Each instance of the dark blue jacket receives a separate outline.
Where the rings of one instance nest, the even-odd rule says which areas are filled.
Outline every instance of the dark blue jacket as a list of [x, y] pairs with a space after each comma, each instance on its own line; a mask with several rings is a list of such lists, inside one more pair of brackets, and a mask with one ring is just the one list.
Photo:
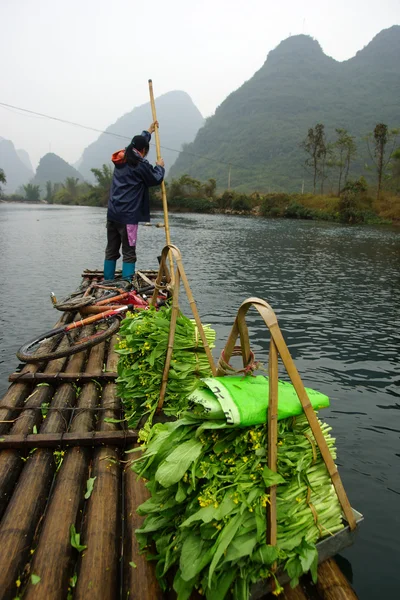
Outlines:
[[[148, 187], [159, 185], [164, 180], [165, 169], [157, 164], [154, 168], [147, 160], [141, 158], [137, 166], [133, 167], [127, 164], [124, 157], [125, 151], [121, 150], [113, 154], [112, 160], [115, 165], [108, 206], [107, 219], [113, 221], [124, 224], [136, 224], [140, 222], [148, 222], [150, 218], [149, 195]], [[151, 137], [149, 132], [143, 131], [141, 135], [145, 137], [149, 143]]]

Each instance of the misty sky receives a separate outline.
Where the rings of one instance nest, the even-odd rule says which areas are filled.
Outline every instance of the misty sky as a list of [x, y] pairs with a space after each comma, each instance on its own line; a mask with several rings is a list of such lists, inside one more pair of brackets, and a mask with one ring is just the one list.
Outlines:
[[[147, 79], [152, 77], [156, 96], [175, 89], [187, 91], [204, 116], [211, 115], [228, 94], [236, 89], [262, 66], [269, 51], [290, 35], [307, 33], [319, 41], [325, 53], [340, 61], [350, 58], [380, 31], [400, 22], [400, 0], [338, 0], [331, 2], [320, 0], [289, 0], [278, 2], [274, 0], [151, 0], [0, 0], [0, 101], [101, 129], [105, 128], [134, 107], [148, 101]], [[85, 146], [97, 138], [98, 134], [38, 117], [27, 116], [0, 106], [0, 137], [11, 139], [17, 147], [27, 150], [35, 168], [41, 156], [51, 150], [69, 162], [78, 160]], [[162, 122], [160, 133], [162, 144]]]

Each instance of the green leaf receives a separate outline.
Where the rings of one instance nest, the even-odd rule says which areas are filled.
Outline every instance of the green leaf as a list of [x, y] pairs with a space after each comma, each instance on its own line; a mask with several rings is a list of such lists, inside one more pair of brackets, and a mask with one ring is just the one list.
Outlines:
[[92, 478], [88, 478], [87, 482], [87, 489], [85, 494], [84, 497], [86, 500], [89, 499], [92, 493], [94, 485], [94, 483], [97, 477], [96, 476]]
[[202, 450], [202, 446], [201, 442], [194, 438], [193, 438], [177, 446], [159, 466], [155, 475], [155, 479], [164, 487], [168, 487], [180, 481], [185, 473], [200, 454]]
[[211, 547], [206, 550], [205, 542], [198, 536], [190, 532], [183, 544], [180, 559], [180, 566], [181, 576], [185, 581], [189, 581], [195, 577], [211, 560], [213, 553], [213, 548]]
[[33, 585], [37, 585], [41, 580], [41, 577], [33, 573], [31, 575], [31, 581]]
[[200, 520], [206, 523], [208, 523], [212, 520], [216, 518], [216, 514], [218, 513], [218, 508], [215, 508], [213, 504], [201, 508], [192, 515], [181, 524], [181, 527], [187, 527], [196, 521]]
[[160, 515], [153, 516], [147, 517], [142, 528], [136, 530], [136, 533], [145, 533], [157, 531], [159, 529], [161, 529], [170, 523], [170, 519], [169, 519], [164, 516]]
[[231, 562], [237, 560], [242, 557], [246, 556], [250, 557], [255, 546], [257, 541], [255, 533], [251, 532], [237, 537], [233, 540], [228, 549], [225, 558], [224, 562]]
[[173, 584], [173, 588], [177, 594], [177, 600], [189, 600], [194, 586], [195, 578], [190, 581], [186, 581], [182, 578], [180, 570], [178, 570], [175, 576]]
[[33, 434], [37, 434], [38, 433], [37, 428], [36, 424], [35, 426], [34, 424], [32, 432]]
[[290, 551], [294, 549], [301, 544], [304, 535], [305, 534], [301, 533], [296, 535], [289, 538], [280, 540], [279, 545], [280, 549], [287, 551]]
[[208, 584], [211, 588], [211, 583], [213, 574], [224, 552], [231, 542], [232, 541], [244, 519], [244, 515], [239, 513], [229, 521], [229, 522], [224, 528], [218, 538], [216, 543], [214, 547], [215, 551], [210, 567], [209, 572]]
[[80, 534], [77, 533], [74, 524], [72, 524], [70, 528], [70, 540], [71, 546], [78, 550], [78, 552], [81, 552], [87, 548], [87, 546], [85, 545], [81, 545], [80, 542]]
[[304, 539], [299, 549], [298, 548], [298, 553], [300, 558], [300, 562], [304, 573], [315, 567], [315, 562], [318, 566], [318, 553], [315, 545], [309, 543]]
[[108, 418], [107, 416], [105, 419], [104, 417], [104, 422], [109, 423], [111, 423], [115, 424], [125, 422], [127, 420], [126, 418], [122, 419]]
[[303, 571], [300, 560], [298, 556], [294, 556], [288, 560], [285, 566], [285, 569], [290, 578], [290, 584], [293, 589], [299, 584], [299, 579], [303, 573]]
[[265, 466], [262, 473], [262, 477], [267, 488], [268, 487], [279, 484], [284, 483], [285, 483], [285, 479], [282, 476], [268, 468], [269, 467]]
[[179, 481], [178, 486], [178, 490], [175, 496], [175, 498], [176, 502], [181, 503], [185, 500], [187, 493], [186, 495], [186, 491], [185, 487], [181, 481]]
[[137, 568], [137, 565], [132, 561], [128, 563], [130, 564], [129, 565], [133, 568]]
[[235, 568], [230, 568], [229, 570], [224, 572], [222, 575], [207, 593], [207, 600], [223, 600], [226, 596], [229, 591], [231, 585], [235, 578], [237, 574]]
[[36, 388], [37, 387], [47, 387], [51, 384], [44, 382], [37, 384]]
[[278, 557], [279, 552], [277, 547], [265, 544], [264, 544], [259, 548], [257, 549], [253, 556], [254, 560], [263, 564], [270, 565], [275, 561]]

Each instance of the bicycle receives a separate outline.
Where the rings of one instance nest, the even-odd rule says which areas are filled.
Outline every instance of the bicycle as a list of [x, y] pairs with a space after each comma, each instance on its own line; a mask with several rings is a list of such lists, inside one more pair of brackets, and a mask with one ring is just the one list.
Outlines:
[[[136, 291], [125, 291], [119, 287], [95, 284], [84, 291], [79, 292], [58, 303], [52, 295], [53, 304], [58, 310], [67, 311], [79, 311], [82, 315], [91, 313], [91, 316], [77, 320], [71, 323], [51, 330], [23, 344], [16, 354], [20, 361], [30, 363], [34, 363], [66, 357], [87, 349], [104, 341], [110, 337], [119, 329], [121, 317], [129, 310], [140, 310], [147, 309], [149, 305], [143, 291], [149, 292], [155, 289], [153, 285], [140, 290], [144, 297], [140, 296]], [[103, 323], [108, 327], [82, 337], [78, 335], [85, 326], [96, 324], [97, 326]], [[107, 295], [97, 299], [87, 294], [90, 288], [96, 289], [107, 288], [113, 294], [120, 292], [116, 295]], [[43, 353], [39, 352], [41, 344], [53, 338], [53, 350]], [[166, 302], [167, 294], [159, 300], [159, 306]], [[62, 343], [64, 339], [68, 340], [68, 345]]]

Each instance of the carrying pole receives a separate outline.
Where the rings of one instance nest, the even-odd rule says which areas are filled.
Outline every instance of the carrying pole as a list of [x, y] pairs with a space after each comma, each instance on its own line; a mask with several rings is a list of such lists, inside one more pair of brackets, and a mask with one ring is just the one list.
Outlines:
[[[164, 220], [166, 239], [166, 245], [168, 246], [171, 244], [170, 235], [168, 213], [168, 206], [167, 201], [166, 188], [164, 179], [161, 184], [162, 204], [163, 206]], [[149, 86], [150, 99], [153, 121], [156, 122], [157, 120], [156, 109], [153, 90], [152, 80], [150, 79], [148, 80]], [[161, 159], [161, 153], [158, 127], [156, 124], [155, 129], [155, 134], [156, 152], [157, 160]], [[172, 285], [174, 280], [173, 259], [170, 252], [169, 256], [171, 279]]]

